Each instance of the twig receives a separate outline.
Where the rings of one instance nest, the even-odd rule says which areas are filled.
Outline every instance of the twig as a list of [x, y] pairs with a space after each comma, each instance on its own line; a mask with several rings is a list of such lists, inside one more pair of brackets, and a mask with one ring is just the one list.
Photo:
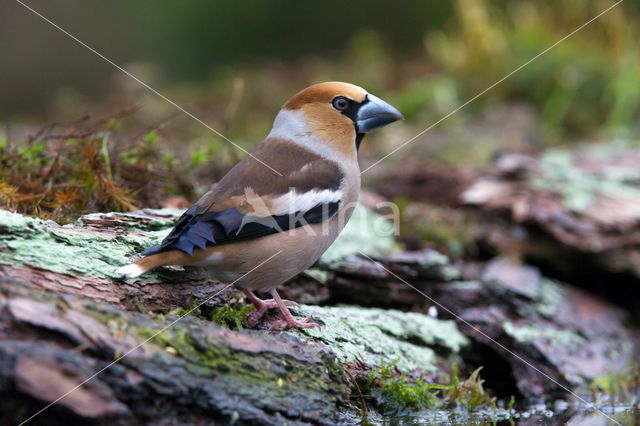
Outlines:
[[364, 396], [354, 376], [345, 368], [344, 371], [348, 377], [350, 382], [354, 385], [359, 397], [361, 405], [361, 408], [363, 412], [363, 416], [361, 424], [368, 424], [368, 407], [365, 400]]

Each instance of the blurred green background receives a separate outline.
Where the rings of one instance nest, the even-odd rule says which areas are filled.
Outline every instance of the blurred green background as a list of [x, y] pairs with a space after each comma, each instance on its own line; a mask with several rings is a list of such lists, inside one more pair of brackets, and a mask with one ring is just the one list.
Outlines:
[[[112, 0], [61, 1], [31, 0], [26, 3], [250, 151], [264, 138], [279, 107], [294, 93], [312, 83], [333, 79], [356, 83], [400, 108], [407, 120], [368, 137], [360, 153], [363, 169], [405, 142], [614, 4], [612, 0], [528, 1], [524, 0], [388, 1], [263, 1], [207, 2], [190, 0], [174, 2]], [[367, 173], [365, 185], [411, 158], [463, 168], [484, 168], [503, 151], [538, 152], [548, 147], [590, 141], [631, 138], [637, 134], [640, 99], [639, 4], [627, 0], [549, 51]], [[161, 191], [195, 197], [243, 155], [226, 142], [16, 2], [10, 0], [0, 3], [0, 49], [2, 56], [0, 87], [0, 147], [19, 147], [47, 123], [76, 119], [86, 114], [107, 117], [128, 106], [140, 107], [133, 114], [105, 120], [92, 132], [110, 136], [105, 146], [111, 156], [159, 176], [183, 176], [184, 184]], [[22, 157], [45, 155], [51, 145], [36, 143]], [[157, 204], [154, 197], [139, 197], [131, 190], [138, 203]], [[108, 176], [120, 176], [118, 165], [111, 165]], [[49, 165], [55, 155], [50, 150], [41, 167]], [[121, 187], [136, 187], [135, 181], [125, 179]], [[122, 202], [110, 208], [126, 207]]]
[[[423, 114], [424, 110], [439, 113], [479, 92], [614, 3], [608, 0], [532, 1], [515, 0], [507, 1], [460, 0], [453, 2], [398, 1], [314, 2], [257, 1], [207, 2], [189, 0], [171, 3], [148, 0], [130, 1], [31, 1], [27, 3], [115, 62], [139, 73], [156, 88], [201, 85], [203, 90], [211, 90], [211, 103], [222, 102], [233, 77], [245, 77], [247, 86], [272, 84], [271, 90], [283, 89], [277, 98], [259, 98], [263, 102], [276, 104], [307, 83], [322, 79], [346, 79], [388, 96], [389, 90], [409, 117], [437, 118], [436, 114]], [[557, 138], [629, 133], [637, 114], [640, 99], [637, 2], [626, 1], [486, 94], [479, 103], [517, 101], [528, 103], [542, 120], [546, 137]], [[66, 101], [103, 102], [122, 78], [114, 68], [55, 29], [14, 1], [1, 3], [0, 50], [3, 54], [0, 111], [5, 118], [51, 112]]]

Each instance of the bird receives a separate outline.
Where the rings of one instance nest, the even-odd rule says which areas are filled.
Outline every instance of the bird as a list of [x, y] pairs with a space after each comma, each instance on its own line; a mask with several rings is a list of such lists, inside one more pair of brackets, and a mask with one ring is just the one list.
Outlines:
[[[324, 82], [309, 86], [291, 97], [276, 115], [271, 131], [260, 145], [238, 163], [178, 219], [174, 227], [162, 242], [143, 251], [142, 258], [117, 270], [121, 276], [134, 278], [162, 265], [202, 266], [213, 279], [232, 283], [244, 292], [254, 307], [248, 318], [249, 327], [257, 325], [268, 310], [280, 308], [281, 318], [272, 324], [271, 329], [306, 328], [320, 326], [311, 317], [296, 320], [287, 307], [295, 303], [282, 299], [275, 288], [313, 265], [335, 240], [351, 216], [358, 200], [361, 180], [357, 152], [366, 133], [404, 118], [395, 107], [358, 86], [342, 82]], [[271, 293], [272, 299], [260, 299], [254, 292]]]

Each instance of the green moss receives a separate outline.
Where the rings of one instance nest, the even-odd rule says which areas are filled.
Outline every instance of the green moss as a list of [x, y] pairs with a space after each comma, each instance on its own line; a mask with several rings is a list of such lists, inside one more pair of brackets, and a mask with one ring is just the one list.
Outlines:
[[351, 306], [323, 307], [302, 305], [294, 308], [295, 312], [313, 317], [323, 322], [324, 327], [291, 332], [300, 335], [314, 338], [328, 344], [336, 353], [340, 362], [351, 362], [360, 360], [369, 365], [380, 365], [398, 360], [396, 366], [401, 372], [416, 369], [427, 371], [436, 371], [436, 361], [444, 358], [456, 361], [459, 350], [468, 344], [468, 340], [458, 329], [454, 321], [436, 319], [424, 314], [372, 308], [363, 308]]
[[442, 405], [438, 395], [441, 389], [440, 385], [425, 383], [418, 379], [413, 383], [407, 383], [407, 376], [402, 376], [400, 379], [388, 382], [383, 385], [381, 393], [386, 398], [382, 405], [383, 412], [387, 413], [391, 412], [402, 411], [408, 408], [415, 410], [426, 408], [437, 407]]
[[[416, 370], [435, 372], [437, 361], [460, 362], [458, 353], [462, 347], [468, 344], [467, 338], [460, 333], [454, 321], [435, 319], [427, 315], [415, 313], [404, 313], [399, 311], [345, 306], [337, 307], [324, 307], [300, 305], [293, 308], [293, 312], [312, 316], [323, 322], [324, 326], [318, 329], [294, 330], [288, 332], [304, 339], [313, 339], [326, 343], [337, 356], [335, 360], [325, 360], [325, 364], [332, 374], [338, 377], [342, 375], [341, 363], [359, 361], [372, 366], [378, 366], [398, 359], [395, 367], [404, 372]], [[244, 325], [251, 306], [240, 303], [231, 303], [213, 310], [205, 317], [231, 328], [241, 329]], [[210, 362], [202, 360], [212, 358], [206, 353], [194, 354], [192, 349], [184, 347], [184, 337], [178, 336], [175, 346], [167, 336], [159, 337], [163, 345], [173, 347], [175, 351], [201, 366], [210, 366]], [[175, 312], [175, 314], [183, 315], [187, 312]]]
[[503, 324], [504, 331], [520, 343], [529, 343], [537, 339], [545, 339], [549, 340], [551, 344], [565, 346], [576, 347], [587, 344], [585, 338], [572, 331], [538, 327], [526, 324], [522, 325], [516, 325], [506, 320]]
[[156, 335], [156, 331], [152, 329], [144, 329], [139, 332], [142, 337], [149, 338], [153, 337], [153, 342], [159, 346], [166, 352], [180, 357], [189, 363], [192, 367], [191, 369], [200, 374], [208, 374], [220, 364], [225, 359], [220, 351], [215, 348], [200, 344], [196, 347], [189, 334], [184, 332], [172, 332], [165, 331]]
[[[84, 216], [74, 225], [61, 226], [53, 222], [25, 216], [0, 209], [0, 264], [28, 265], [58, 273], [62, 273], [76, 276], [87, 275], [99, 278], [119, 278], [114, 272], [117, 268], [126, 264], [131, 256], [136, 255], [143, 249], [159, 242], [165, 237], [182, 211], [174, 209], [152, 210], [153, 214], [162, 218], [149, 218], [134, 214], [125, 214], [101, 213]], [[354, 235], [360, 235], [362, 229], [381, 218], [362, 207], [357, 209], [353, 219], [347, 227], [346, 234], [337, 241], [322, 260], [335, 261], [362, 250], [368, 253], [384, 253], [392, 249], [393, 237], [367, 235], [356, 241], [352, 239]], [[83, 232], [82, 223], [91, 223], [92, 220], [113, 221], [113, 227], [124, 228], [130, 233], [114, 237], [111, 233]], [[151, 282], [163, 281], [158, 273], [150, 273], [144, 277]]]
[[253, 305], [246, 305], [242, 302], [237, 302], [233, 303], [228, 303], [220, 307], [217, 307], [213, 309], [209, 317], [212, 322], [237, 330], [241, 330], [247, 326], [247, 321], [249, 313], [253, 310]]
[[201, 299], [191, 296], [187, 308], [176, 308], [164, 313], [144, 312], [158, 319], [164, 319], [175, 316], [183, 317], [188, 316], [212, 322], [233, 330], [239, 331], [244, 329], [247, 325], [248, 315], [253, 309], [253, 305], [247, 305], [235, 298], [230, 299], [229, 302], [221, 306], [212, 307], [202, 303]]
[[566, 289], [561, 286], [555, 281], [544, 278], [540, 282], [539, 298], [534, 305], [537, 311], [544, 316], [551, 317], [555, 312], [558, 306], [563, 302], [567, 292]]
[[325, 252], [321, 258], [322, 262], [328, 264], [338, 261], [352, 255], [356, 255], [361, 252], [373, 255], [390, 253], [393, 249], [394, 245], [394, 240], [392, 224], [381, 216], [374, 213], [369, 209], [359, 204], [355, 209], [351, 218], [333, 245]]
[[[530, 183], [533, 188], [543, 191], [548, 191], [560, 194], [567, 208], [579, 213], [588, 207], [601, 196], [610, 196], [614, 197], [627, 196], [639, 197], [640, 193], [635, 183], [640, 177], [640, 170], [632, 165], [628, 165], [616, 160], [637, 151], [637, 144], [621, 140], [617, 140], [604, 144], [597, 144], [585, 146], [576, 151], [572, 151], [564, 149], [549, 149], [541, 156], [539, 172], [530, 178]], [[589, 161], [597, 166], [590, 167], [581, 166], [579, 162]]]
[[[58, 273], [80, 276], [87, 275], [99, 278], [116, 278], [115, 269], [127, 263], [129, 257], [133, 255], [140, 249], [159, 241], [168, 230], [162, 230], [136, 235], [130, 234], [123, 237], [114, 237], [108, 234], [86, 233], [80, 228], [68, 226], [60, 226], [53, 222], [27, 217], [0, 209], [0, 264], [21, 265], [28, 265]], [[156, 274], [149, 274], [148, 278], [152, 282], [161, 281]]]
[[[148, 172], [157, 173], [158, 163], [150, 158], [158, 155], [152, 152], [148, 159], [135, 163], [138, 173], [128, 173], [119, 156], [126, 150], [115, 148], [121, 138], [111, 138], [111, 132], [105, 128], [105, 119], [97, 119], [73, 120], [63, 123], [54, 123], [45, 127], [33, 138], [0, 151], [0, 161], [3, 165], [0, 175], [0, 183], [4, 188], [4, 205], [12, 210], [66, 222], [76, 218], [83, 212], [99, 210], [132, 211], [139, 205], [147, 204], [161, 186], [170, 187], [170, 180], [155, 179], [148, 181]], [[137, 145], [138, 141], [134, 138], [127, 140], [128, 148]], [[74, 133], [73, 137], [62, 136]], [[133, 192], [132, 187], [139, 187]]]
[[295, 392], [305, 392], [309, 395], [316, 393], [318, 398], [329, 393], [346, 394], [347, 388], [342, 379], [342, 367], [329, 353], [319, 354], [319, 358], [304, 360], [274, 351], [254, 351], [228, 346], [236, 339], [245, 343], [248, 336], [240, 334], [226, 337], [222, 340], [215, 334], [209, 334], [201, 325], [193, 326], [201, 320], [191, 317], [185, 317], [180, 323], [156, 335], [161, 329], [156, 325], [138, 330], [138, 336], [146, 339], [153, 337], [152, 342], [166, 354], [180, 358], [186, 362], [189, 370], [200, 375], [215, 375], [217, 379], [229, 381], [237, 390], [240, 386], [248, 395], [253, 392], [266, 398], [285, 401], [290, 397], [295, 396]]
[[18, 233], [18, 232], [29, 235], [30, 234], [36, 233], [45, 222], [37, 219], [32, 219], [22, 215], [9, 212], [5, 210], [0, 210], [0, 230], [3, 234]]
[[453, 364], [451, 374], [443, 379], [442, 383], [427, 383], [419, 378], [411, 379], [405, 374], [394, 374], [396, 361], [371, 371], [367, 380], [362, 386], [367, 393], [380, 395], [379, 403], [383, 413], [388, 414], [434, 408], [450, 407], [463, 407], [469, 409], [485, 405], [495, 404], [495, 398], [491, 397], [483, 387], [483, 381], [479, 374], [481, 367], [472, 372], [466, 380], [460, 380], [457, 364]]
[[628, 403], [632, 402], [640, 397], [640, 359], [630, 360], [626, 367], [617, 371], [612, 371], [607, 375], [594, 378], [588, 386], [594, 400], [599, 401], [605, 399], [610, 403]]

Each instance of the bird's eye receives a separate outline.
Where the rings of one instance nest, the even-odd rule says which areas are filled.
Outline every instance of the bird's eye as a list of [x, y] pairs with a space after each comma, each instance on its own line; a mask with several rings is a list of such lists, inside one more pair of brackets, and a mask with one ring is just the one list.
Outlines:
[[339, 97], [334, 98], [332, 102], [333, 107], [339, 111], [346, 111], [349, 106], [349, 100], [346, 98], [342, 96], [337, 96]]

